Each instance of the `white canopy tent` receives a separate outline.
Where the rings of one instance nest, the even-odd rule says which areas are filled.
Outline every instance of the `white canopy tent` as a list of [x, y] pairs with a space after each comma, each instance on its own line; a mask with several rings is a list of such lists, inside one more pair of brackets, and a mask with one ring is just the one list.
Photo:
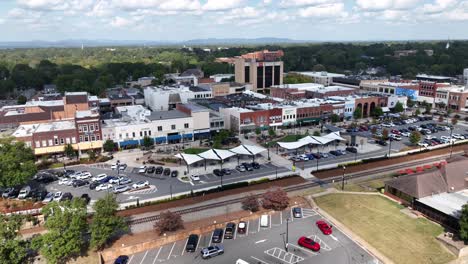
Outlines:
[[205, 160], [198, 155], [192, 154], [179, 153], [174, 156], [180, 159], [182, 159], [187, 163], [185, 164], [191, 165], [197, 162]]
[[266, 149], [262, 147], [254, 145], [242, 145], [244, 148], [248, 150], [251, 154], [256, 155], [261, 153], [262, 152], [266, 151]]
[[278, 145], [283, 148], [290, 150], [298, 149], [307, 145], [313, 144], [320, 145], [325, 145], [333, 141], [337, 140], [341, 141], [345, 141], [345, 139], [341, 137], [339, 132], [333, 132], [324, 136], [307, 136], [298, 140], [299, 141], [293, 142], [278, 142]]
[[235, 153], [239, 155], [247, 155], [251, 156], [252, 154], [249, 150], [242, 145], [238, 145], [240, 146], [230, 149], [230, 151]]
[[340, 132], [333, 132], [323, 137], [332, 139], [334, 140], [345, 141], [347, 140], [345, 139], [340, 136]]
[[221, 158], [217, 155], [213, 149], [209, 149], [211, 150], [208, 150], [199, 154], [198, 155], [204, 159], [215, 160], [221, 160]]
[[224, 160], [228, 158], [236, 155], [237, 154], [228, 150], [217, 149], [213, 149], [214, 151], [217, 155], [217, 156], [221, 158], [221, 160]]

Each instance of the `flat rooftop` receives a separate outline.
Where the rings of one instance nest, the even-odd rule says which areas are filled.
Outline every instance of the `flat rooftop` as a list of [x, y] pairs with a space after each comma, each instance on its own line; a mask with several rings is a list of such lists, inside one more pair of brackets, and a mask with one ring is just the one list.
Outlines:
[[446, 193], [436, 194], [422, 198], [418, 199], [418, 201], [426, 205], [446, 214], [454, 217], [458, 219], [460, 217], [462, 206], [468, 203], [468, 190], [465, 189], [461, 191], [452, 193]]
[[178, 110], [170, 110], [168, 111], [153, 111], [149, 117], [148, 115], [148, 119], [152, 121], [157, 120], [164, 120], [171, 119], [186, 118], [191, 116], [187, 114]]
[[12, 135], [12, 136], [17, 137], [24, 137], [31, 136], [35, 133], [47, 132], [58, 131], [68, 130], [72, 130], [76, 129], [74, 121], [58, 121], [60, 122], [43, 123], [37, 124], [23, 125], [19, 126]]
[[303, 72], [296, 72], [294, 73], [300, 74], [306, 76], [313, 77], [317, 78], [317, 77], [321, 78], [330, 77], [345, 77], [345, 75], [343, 74], [334, 73], [324, 72], [326, 71], [321, 72], [305, 71]]

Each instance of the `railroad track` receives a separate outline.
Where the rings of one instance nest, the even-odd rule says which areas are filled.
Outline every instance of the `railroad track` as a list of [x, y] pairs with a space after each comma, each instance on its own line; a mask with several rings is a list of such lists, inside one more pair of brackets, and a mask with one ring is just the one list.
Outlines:
[[[349, 174], [345, 176], [346, 180], [359, 178], [371, 175], [372, 174], [378, 174], [382, 173], [395, 171], [403, 168], [412, 167], [429, 163], [435, 162], [448, 157], [450, 155], [444, 155], [444, 156], [422, 160], [406, 163], [403, 165], [395, 164], [397, 165], [391, 165], [384, 168]], [[245, 198], [243, 197], [237, 198], [227, 201], [222, 201], [193, 207], [174, 211], [173, 212], [181, 215], [215, 208], [229, 205], [239, 203]], [[286, 192], [298, 191], [326, 184], [332, 183], [337, 180], [341, 180], [343, 176], [336, 176], [329, 178], [315, 181], [287, 187], [283, 188]], [[157, 222], [160, 218], [159, 214], [153, 216], [145, 217], [134, 219], [128, 219], [127, 222], [130, 226], [135, 225], [146, 223]], [[260, 197], [262, 195], [260, 194], [254, 196]]]

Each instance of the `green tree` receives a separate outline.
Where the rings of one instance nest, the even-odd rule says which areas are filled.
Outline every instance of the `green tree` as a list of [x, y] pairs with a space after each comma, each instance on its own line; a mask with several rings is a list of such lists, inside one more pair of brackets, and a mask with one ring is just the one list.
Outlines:
[[320, 131], [317, 130], [313, 132], [313, 136], [318, 136], [316, 137], [320, 136], [321, 136], [321, 135]]
[[425, 108], [425, 114], [431, 114], [432, 106], [432, 104], [426, 103]]
[[394, 107], [393, 110], [396, 113], [400, 113], [404, 111], [404, 108], [402, 103], [401, 102], [397, 102]]
[[255, 133], [257, 136], [261, 134], [261, 130], [258, 126], [255, 130]]
[[276, 134], [275, 130], [271, 127], [269, 127], [268, 132], [269, 136], [271, 137], [275, 137], [276, 135]]
[[421, 114], [421, 113], [420, 109], [416, 109], [415, 114], [417, 116]]
[[93, 150], [89, 150], [87, 154], [88, 154], [89, 160], [93, 161], [96, 160], [97, 157], [95, 152]]
[[18, 230], [20, 230], [23, 220], [23, 219], [20, 215], [16, 215], [6, 216], [0, 213], [0, 241], [2, 241], [0, 244], [0, 263], [16, 264], [20, 264], [24, 263], [27, 255], [27, 243], [19, 238], [18, 234]]
[[85, 236], [88, 226], [86, 219], [87, 217], [87, 212], [85, 202], [81, 199], [72, 199], [71, 201], [57, 202], [52, 202], [43, 207], [42, 212], [46, 220], [45, 225], [48, 232], [38, 237], [34, 238], [33, 244], [47, 260], [50, 264], [65, 263], [69, 258], [78, 256], [86, 244]]
[[26, 103], [27, 102], [27, 98], [25, 96], [21, 95], [19, 96], [18, 96], [17, 100], [17, 104], [22, 105]]
[[148, 148], [154, 145], [154, 143], [153, 139], [147, 136], [146, 135], [143, 139], [143, 146], [147, 148]]
[[35, 163], [35, 157], [31, 148], [27, 147], [23, 142], [13, 142], [11, 138], [0, 139], [0, 187], [11, 187], [24, 184], [30, 180], [32, 176], [36, 174], [37, 170]]
[[104, 151], [109, 152], [111, 152], [115, 150], [116, 148], [116, 143], [112, 140], [109, 139], [104, 142], [103, 147]]
[[408, 97], [407, 100], [407, 106], [411, 108], [415, 106], [415, 103], [411, 97]]
[[358, 119], [362, 117], [362, 109], [360, 108], [356, 108], [353, 113], [353, 115], [354, 119]]
[[76, 152], [71, 144], [66, 144], [64, 147], [64, 151], [65, 155], [69, 158], [75, 158], [76, 156]]
[[418, 144], [421, 140], [421, 133], [417, 131], [412, 131], [414, 132], [411, 132], [409, 139], [410, 143], [414, 145]]
[[331, 117], [331, 121], [332, 123], [336, 123], [340, 121], [340, 117], [336, 114], [332, 114]]
[[460, 231], [459, 229], [460, 237], [465, 243], [468, 243], [468, 204], [464, 204], [461, 211], [461, 215], [459, 221]]
[[383, 116], [384, 113], [381, 107], [377, 107], [375, 108], [374, 108], [371, 114], [373, 117], [377, 118], [381, 116]]
[[91, 238], [91, 247], [95, 249], [101, 250], [110, 240], [117, 235], [122, 233], [128, 231], [128, 227], [123, 218], [115, 214], [119, 206], [114, 195], [112, 194], [108, 194], [100, 199], [93, 205], [94, 213], [92, 222], [90, 226]]

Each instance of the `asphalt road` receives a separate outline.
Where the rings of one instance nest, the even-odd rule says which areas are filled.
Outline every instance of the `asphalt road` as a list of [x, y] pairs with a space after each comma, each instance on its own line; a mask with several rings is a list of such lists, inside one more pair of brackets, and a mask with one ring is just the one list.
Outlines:
[[[249, 263], [274, 264], [313, 263], [370, 263], [375, 259], [338, 229], [334, 228], [332, 235], [323, 235], [320, 230], [316, 227], [315, 222], [323, 217], [312, 209], [303, 208], [303, 218], [292, 218], [290, 209], [280, 212], [276, 212], [271, 215], [268, 227], [261, 227], [258, 219], [247, 221], [247, 234], [235, 234], [233, 239], [224, 239], [221, 243], [225, 249], [225, 254], [205, 260], [201, 258], [200, 253], [201, 248], [214, 244], [211, 241], [212, 232], [200, 235], [198, 247], [196, 252], [192, 253], [185, 252], [186, 239], [132, 255], [128, 264], [153, 264], [157, 263], [180, 264], [213, 263], [235, 263], [239, 259], [243, 259]], [[321, 244], [321, 250], [317, 252], [299, 247], [296, 241], [302, 236], [308, 236]], [[288, 252], [285, 251], [286, 229], [286, 222], [290, 217], [288, 235], [289, 241]]]
[[[122, 203], [128, 202], [132, 202], [137, 200], [141, 201], [156, 197], [169, 196], [173, 194], [190, 191], [195, 191], [205, 188], [221, 186], [221, 178], [211, 173], [200, 175], [200, 181], [196, 182], [190, 181], [184, 182], [175, 177], [152, 174], [139, 174], [137, 168], [128, 167], [125, 171], [119, 173], [120, 176], [126, 176], [133, 180], [130, 186], [134, 183], [140, 181], [149, 181], [151, 188], [133, 192], [128, 192], [117, 194], [117, 200]], [[286, 168], [277, 167], [271, 164], [261, 164], [261, 168], [248, 172], [240, 172], [233, 169], [231, 175], [226, 175], [222, 177], [223, 185], [245, 180], [261, 178], [279, 173], [288, 172]], [[51, 192], [55, 192], [59, 191], [66, 192], [71, 192], [73, 196], [80, 196], [86, 192], [92, 200], [96, 200], [104, 196], [107, 191], [102, 191], [90, 190], [87, 185], [75, 188], [71, 186], [59, 185], [57, 181], [46, 186], [46, 189]], [[70, 168], [76, 171], [89, 171], [93, 176], [104, 173], [113, 176], [117, 176], [117, 171], [111, 170], [109, 164], [98, 164], [91, 166], [74, 166]]]

